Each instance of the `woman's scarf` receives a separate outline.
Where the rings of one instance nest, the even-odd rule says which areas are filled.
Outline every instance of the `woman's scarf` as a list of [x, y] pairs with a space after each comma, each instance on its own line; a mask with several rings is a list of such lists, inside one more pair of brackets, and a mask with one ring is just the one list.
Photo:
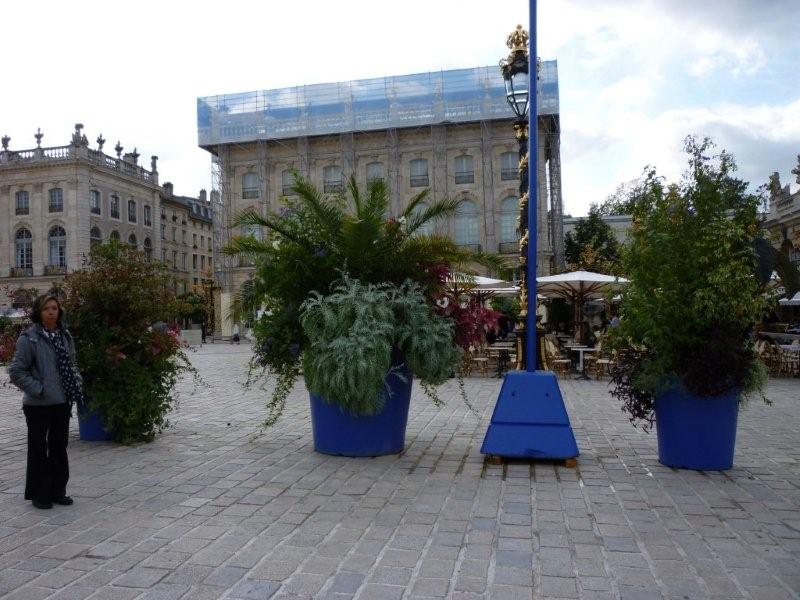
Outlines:
[[58, 369], [62, 386], [68, 401], [70, 405], [77, 403], [80, 407], [84, 402], [84, 395], [80, 380], [78, 378], [68, 352], [66, 348], [63, 335], [59, 330], [52, 332], [48, 332], [48, 336], [53, 343], [56, 353]]

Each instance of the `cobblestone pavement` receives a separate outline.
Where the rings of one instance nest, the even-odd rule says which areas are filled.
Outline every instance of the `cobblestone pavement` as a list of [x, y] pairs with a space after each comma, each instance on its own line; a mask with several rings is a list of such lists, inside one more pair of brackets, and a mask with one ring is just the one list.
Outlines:
[[78, 441], [74, 419], [70, 448], [74, 505], [41, 512], [23, 500], [25, 449], [24, 421], [16, 391], [0, 387], [0, 596], [4, 599], [174, 599], [348, 598], [389, 600], [402, 598], [505, 599], [546, 598], [744, 598], [800, 598], [800, 381], [772, 380], [767, 391], [773, 407], [754, 401], [741, 413], [735, 468], [726, 472], [685, 472], [662, 467], [657, 462], [654, 437], [630, 426], [603, 382], [562, 381], [562, 388], [582, 453], [576, 470], [552, 464], [485, 466], [478, 450], [500, 385], [498, 379], [468, 379], [466, 388], [481, 416], [469, 412], [458, 398], [455, 381], [442, 389], [448, 406], [436, 409], [415, 387], [405, 453], [371, 460], [322, 456], [312, 451], [307, 396], [300, 385], [291, 396], [287, 413], [278, 426], [259, 436], [255, 425], [263, 415], [263, 391], [241, 389], [249, 347], [214, 344], [192, 355], [208, 385], [195, 390], [184, 381], [179, 408], [172, 416], [173, 427], [149, 444], [132, 447]]

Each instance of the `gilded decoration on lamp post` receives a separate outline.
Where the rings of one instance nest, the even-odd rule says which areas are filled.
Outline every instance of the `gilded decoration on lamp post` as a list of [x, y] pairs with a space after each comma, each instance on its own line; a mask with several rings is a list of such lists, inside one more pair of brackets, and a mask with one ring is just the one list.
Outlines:
[[520, 214], [518, 222], [520, 281], [520, 312], [515, 328], [517, 339], [517, 370], [526, 369], [525, 359], [526, 325], [528, 313], [528, 293], [527, 270], [529, 233], [528, 232], [528, 134], [529, 91], [528, 86], [528, 74], [529, 70], [528, 49], [529, 34], [519, 25], [507, 38], [506, 44], [511, 51], [508, 57], [500, 61], [500, 69], [506, 86], [506, 99], [517, 117], [514, 126], [515, 135], [519, 146], [519, 178]]

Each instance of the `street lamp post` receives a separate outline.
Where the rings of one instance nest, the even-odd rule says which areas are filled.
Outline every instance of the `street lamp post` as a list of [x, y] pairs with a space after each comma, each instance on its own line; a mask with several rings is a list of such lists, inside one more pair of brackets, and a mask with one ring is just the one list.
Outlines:
[[[520, 24], [508, 37], [506, 43], [511, 52], [508, 57], [499, 63], [506, 87], [506, 98], [517, 119], [514, 124], [515, 135], [519, 144], [520, 201], [519, 199], [520, 214], [518, 225], [521, 274], [520, 281], [520, 311], [515, 330], [517, 337], [517, 369], [536, 370], [536, 336], [535, 325], [536, 304], [535, 291], [533, 296], [529, 295], [529, 284], [532, 280], [535, 289], [536, 263], [536, 228], [530, 226], [529, 199], [534, 197], [532, 218], [535, 224], [536, 198], [535, 188], [536, 174], [536, 161], [534, 160], [532, 180], [534, 184], [529, 189], [529, 156], [528, 152], [529, 130], [528, 114], [531, 106], [530, 98], [535, 98], [535, 79], [530, 91], [528, 49], [529, 34]], [[533, 137], [535, 141], [536, 125], [534, 115]], [[532, 257], [529, 251], [529, 244], [533, 249]], [[534, 268], [531, 276], [529, 266]]]
[[[521, 314], [526, 318], [517, 325], [518, 341], [518, 370], [507, 372], [481, 448], [482, 453], [490, 456], [535, 459], [564, 459], [567, 465], [574, 465], [579, 452], [556, 376], [550, 371], [536, 371], [536, 351], [537, 181], [537, 110], [536, 77], [528, 77], [529, 66], [527, 46], [528, 33], [519, 25], [506, 41], [512, 53], [500, 66], [506, 85], [506, 96], [517, 117], [515, 129], [520, 145], [520, 261], [524, 268], [524, 278], [521, 282], [520, 301]], [[536, 0], [530, 0], [530, 57], [536, 58]], [[528, 144], [534, 151], [529, 154], [527, 149]], [[533, 126], [528, 128], [528, 115]], [[524, 350], [524, 363], [519, 363]]]

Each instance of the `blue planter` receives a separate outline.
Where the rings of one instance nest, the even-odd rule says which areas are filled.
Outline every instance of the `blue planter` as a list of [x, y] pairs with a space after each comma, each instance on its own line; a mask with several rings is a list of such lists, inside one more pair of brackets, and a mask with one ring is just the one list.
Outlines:
[[724, 470], [732, 467], [734, 453], [740, 392], [735, 390], [723, 395], [714, 397], [701, 397], [693, 395], [681, 388], [668, 391], [657, 396], [656, 401], [656, 419], [659, 455], [659, 461], [666, 466], [699, 470]]
[[327, 402], [321, 397], [310, 393], [311, 415], [315, 451], [325, 454], [358, 457], [376, 456], [400, 453], [404, 447], [413, 376], [404, 364], [399, 370], [405, 381], [394, 372], [387, 375], [386, 382], [389, 392], [382, 412], [368, 416], [354, 416], [343, 411], [338, 404]]
[[104, 423], [100, 415], [84, 407], [80, 406], [78, 408], [79, 439], [83, 441], [109, 441], [114, 439], [113, 432], [106, 431], [104, 427]]

